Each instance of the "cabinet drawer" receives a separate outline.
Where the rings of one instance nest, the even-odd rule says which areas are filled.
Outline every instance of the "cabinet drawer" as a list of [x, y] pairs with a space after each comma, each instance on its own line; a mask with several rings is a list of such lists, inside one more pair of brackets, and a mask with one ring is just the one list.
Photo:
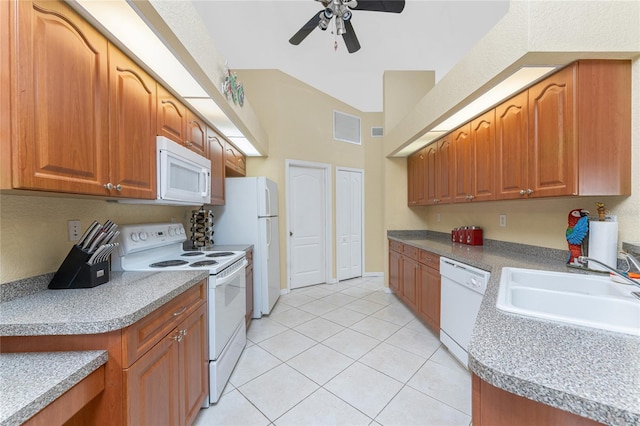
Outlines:
[[402, 251], [404, 255], [412, 259], [417, 261], [419, 259], [418, 254], [420, 250], [418, 248], [411, 246], [405, 244]]
[[206, 294], [207, 288], [205, 280], [165, 304], [139, 321], [123, 330], [123, 367], [125, 368], [131, 365], [142, 355], [146, 352], [171, 331], [181, 321], [201, 304], [206, 300]]
[[389, 249], [395, 251], [402, 253], [403, 249], [404, 244], [396, 241], [390, 240], [389, 241]]
[[440, 256], [431, 252], [423, 250], [419, 250], [419, 262], [427, 266], [439, 271], [439, 266]]

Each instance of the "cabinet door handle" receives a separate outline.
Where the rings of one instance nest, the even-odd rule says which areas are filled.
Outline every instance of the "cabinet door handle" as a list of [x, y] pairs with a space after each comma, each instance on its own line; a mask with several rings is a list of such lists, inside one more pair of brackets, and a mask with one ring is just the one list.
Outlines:
[[535, 190], [529, 189], [527, 189], [527, 195], [531, 195], [534, 191]]
[[181, 333], [177, 333], [179, 334], [172, 336], [172, 339], [178, 341], [176, 342], [181, 342], [183, 338], [183, 335]]
[[179, 316], [185, 312], [187, 308], [188, 307], [184, 306], [178, 311], [173, 313], [174, 318], [175, 317]]
[[526, 195], [527, 191], [523, 189], [522, 188], [519, 192], [520, 195]]
[[109, 182], [105, 184], [102, 186], [108, 190], [112, 190], [114, 187], [112, 183]]
[[117, 185], [113, 188], [117, 191], [121, 191], [122, 189], [122, 185], [120, 184]]

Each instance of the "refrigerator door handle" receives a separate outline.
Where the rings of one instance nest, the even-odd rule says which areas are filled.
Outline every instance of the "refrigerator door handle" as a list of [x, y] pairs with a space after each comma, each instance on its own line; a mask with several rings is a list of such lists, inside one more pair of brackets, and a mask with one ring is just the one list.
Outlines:
[[266, 208], [266, 216], [271, 216], [271, 200], [270, 191], [268, 185], [265, 185]]
[[267, 249], [266, 250], [266, 254], [267, 262], [269, 261], [270, 257], [270, 248], [272, 239], [271, 230], [271, 218], [266, 218], [267, 226], [267, 240], [266, 245]]

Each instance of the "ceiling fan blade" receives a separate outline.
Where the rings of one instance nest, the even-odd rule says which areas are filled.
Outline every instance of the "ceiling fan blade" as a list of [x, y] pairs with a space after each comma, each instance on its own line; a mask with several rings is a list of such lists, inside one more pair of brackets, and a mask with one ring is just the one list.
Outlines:
[[348, 21], [344, 21], [346, 32], [342, 35], [345, 42], [347, 49], [349, 53], [353, 53], [359, 50], [361, 46], [360, 45], [350, 20], [346, 20]]
[[294, 45], [298, 45], [317, 27], [320, 20], [320, 15], [322, 12], [315, 14], [301, 29], [290, 38], [289, 42]]
[[403, 11], [405, 4], [405, 0], [357, 0], [357, 5], [354, 7], [350, 7], [351, 9], [358, 10], [374, 11], [383, 12], [400, 13]]

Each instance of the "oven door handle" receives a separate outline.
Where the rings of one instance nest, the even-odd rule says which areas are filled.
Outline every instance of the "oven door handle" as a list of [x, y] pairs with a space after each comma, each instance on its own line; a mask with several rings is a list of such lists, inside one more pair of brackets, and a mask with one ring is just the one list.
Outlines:
[[239, 275], [244, 273], [245, 269], [248, 264], [248, 262], [245, 257], [242, 262], [242, 266], [232, 273], [224, 277], [220, 278], [216, 278], [216, 287], [221, 286], [223, 286], [231, 282]]

